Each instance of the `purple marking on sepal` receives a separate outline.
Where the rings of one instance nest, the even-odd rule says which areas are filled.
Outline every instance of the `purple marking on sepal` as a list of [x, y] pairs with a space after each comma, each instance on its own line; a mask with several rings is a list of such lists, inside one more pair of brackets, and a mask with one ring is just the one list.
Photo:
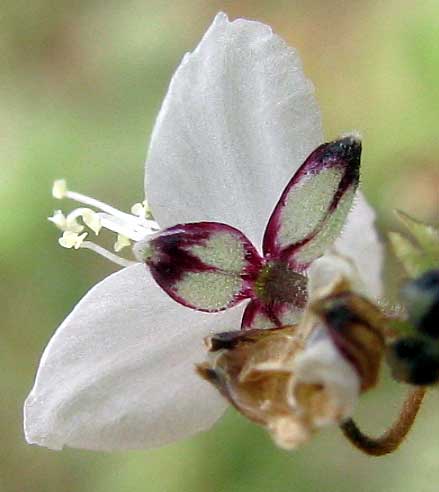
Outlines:
[[335, 158], [342, 162], [345, 161], [344, 170], [344, 174], [339, 184], [338, 189], [334, 197], [330, 207], [329, 212], [333, 211], [336, 208], [342, 197], [349, 188], [358, 186], [360, 178], [360, 165], [362, 146], [361, 141], [358, 137], [350, 135], [336, 141], [332, 142], [332, 148], [326, 151], [334, 153]]
[[[327, 211], [322, 214], [321, 225], [330, 213], [336, 208], [344, 194], [349, 188], [358, 186], [360, 170], [361, 142], [358, 137], [350, 135], [334, 141], [320, 145], [308, 157], [287, 185], [282, 194], [269, 219], [263, 238], [263, 253], [266, 258], [277, 258], [285, 260], [296, 250], [315, 237], [320, 229], [318, 228], [300, 240], [286, 247], [280, 247], [277, 241], [281, 223], [281, 214], [287, 202], [289, 193], [305, 178], [319, 173], [324, 170], [339, 167], [344, 173]], [[300, 271], [307, 267], [302, 266]]]
[[[265, 329], [277, 327], [281, 326], [280, 322], [272, 312], [269, 305], [265, 304], [258, 300], [251, 300], [245, 309], [242, 320], [241, 325], [241, 330], [250, 330], [256, 328], [261, 328]], [[261, 322], [264, 322], [263, 326], [261, 326]]]
[[299, 313], [303, 311], [303, 306], [295, 305], [291, 303], [281, 302], [275, 302], [266, 304], [259, 300], [255, 299], [249, 302], [244, 312], [241, 325], [241, 330], [262, 329], [267, 329], [278, 328], [282, 326], [291, 325], [297, 323], [299, 319], [299, 315], [293, 320], [284, 321], [289, 313]]
[[[183, 223], [165, 230], [149, 241], [150, 253], [145, 261], [150, 270], [153, 277], [160, 287], [176, 301], [188, 307], [201, 311], [212, 312], [226, 309], [251, 296], [253, 287], [253, 283], [264, 263], [263, 259], [249, 240], [237, 229], [222, 223], [213, 222]], [[225, 307], [217, 309], [210, 309], [192, 305], [176, 293], [176, 288], [179, 282], [183, 280], [186, 274], [204, 272], [220, 273], [241, 278], [242, 282], [242, 288]], [[215, 234], [225, 234], [237, 240], [244, 250], [243, 267], [239, 272], [220, 268], [216, 265], [207, 263], [198, 257], [191, 249], [196, 246], [201, 247], [206, 246], [209, 240], [213, 238]]]

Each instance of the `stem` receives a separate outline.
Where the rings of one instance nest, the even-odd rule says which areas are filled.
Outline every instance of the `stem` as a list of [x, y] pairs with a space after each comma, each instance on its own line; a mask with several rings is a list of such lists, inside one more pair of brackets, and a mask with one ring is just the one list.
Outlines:
[[395, 451], [403, 441], [413, 424], [426, 392], [426, 387], [421, 387], [409, 390], [408, 394], [403, 404], [399, 415], [397, 419], [393, 424], [384, 434], [377, 438], [373, 438], [366, 435], [361, 431], [353, 420], [349, 419], [340, 426], [341, 429], [345, 436], [353, 445], [366, 454], [374, 456], [381, 456]]

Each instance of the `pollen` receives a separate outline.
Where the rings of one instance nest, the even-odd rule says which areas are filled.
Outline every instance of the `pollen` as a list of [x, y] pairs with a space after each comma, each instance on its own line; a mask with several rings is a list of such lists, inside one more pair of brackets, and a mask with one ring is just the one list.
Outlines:
[[65, 231], [61, 237], [58, 241], [61, 246], [68, 249], [74, 248], [75, 249], [79, 249], [87, 235], [87, 233], [80, 234], [70, 231]]
[[136, 216], [141, 217], [145, 219], [149, 219], [152, 218], [152, 214], [148, 203], [146, 199], [144, 201], [136, 203], [131, 207], [131, 213]]
[[67, 217], [63, 214], [61, 210], [56, 210], [52, 216], [47, 219], [54, 224], [57, 228], [64, 232], [69, 231], [76, 233], [81, 233], [84, 229], [83, 225], [79, 224], [76, 217]]
[[119, 234], [118, 233], [117, 240], [114, 245], [114, 249], [117, 253], [126, 247], [127, 247], [131, 245], [131, 243], [130, 239], [123, 235]]
[[57, 199], [61, 199], [65, 198], [67, 191], [67, 185], [66, 180], [62, 179], [55, 181], [52, 188], [52, 196]]
[[96, 235], [98, 235], [102, 227], [102, 223], [97, 213], [90, 209], [84, 209], [81, 214], [83, 220], [86, 226], [90, 228], [95, 234]]

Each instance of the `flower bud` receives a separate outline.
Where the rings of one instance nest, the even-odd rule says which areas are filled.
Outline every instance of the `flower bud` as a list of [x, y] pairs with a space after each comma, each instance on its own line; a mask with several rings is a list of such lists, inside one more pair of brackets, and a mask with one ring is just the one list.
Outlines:
[[434, 338], [439, 338], [439, 270], [430, 270], [417, 278], [407, 283], [401, 290], [401, 294], [409, 315], [410, 322], [416, 327], [419, 332]]
[[388, 364], [391, 368], [393, 376], [396, 380], [414, 385], [431, 385], [437, 383], [439, 379], [439, 347], [431, 339], [411, 336], [399, 338], [388, 347], [386, 356]]

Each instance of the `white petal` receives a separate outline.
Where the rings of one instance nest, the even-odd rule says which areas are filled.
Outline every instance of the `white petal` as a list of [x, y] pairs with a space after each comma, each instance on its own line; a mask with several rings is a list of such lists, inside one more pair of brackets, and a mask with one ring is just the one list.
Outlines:
[[342, 278], [348, 281], [353, 291], [362, 295], [367, 295], [367, 290], [354, 262], [350, 258], [336, 254], [329, 253], [314, 261], [308, 270], [308, 295], [309, 299], [314, 300], [321, 296], [331, 293], [335, 282], [340, 281]]
[[265, 225], [284, 187], [307, 156], [322, 140], [321, 122], [312, 84], [303, 74], [301, 62], [295, 50], [290, 48], [264, 24], [240, 19], [230, 23], [225, 14], [219, 14], [194, 52], [185, 56], [174, 76], [154, 128], [146, 165], [147, 195], [153, 214], [162, 228], [180, 223], [206, 220], [224, 222], [243, 231], [256, 246], [260, 246]]
[[185, 308], [173, 301], [157, 287], [144, 266], [140, 264], [125, 269], [109, 277], [97, 285], [86, 295], [60, 327], [50, 342], [42, 358], [34, 387], [25, 404], [25, 434], [29, 442], [57, 449], [66, 446], [100, 450], [145, 448], [159, 446], [190, 435], [211, 426], [223, 412], [226, 405], [212, 387], [195, 374], [194, 364], [204, 360], [203, 337], [213, 332], [239, 328], [242, 308], [232, 309], [219, 315], [202, 313]]
[[354, 261], [355, 265], [366, 288], [366, 294], [376, 299], [382, 295], [383, 291], [383, 278], [382, 280], [384, 255], [383, 246], [379, 238], [375, 225], [375, 213], [361, 193], [357, 193], [355, 205], [348, 217], [345, 227], [341, 236], [335, 243], [335, 248], [337, 252], [350, 258]]

